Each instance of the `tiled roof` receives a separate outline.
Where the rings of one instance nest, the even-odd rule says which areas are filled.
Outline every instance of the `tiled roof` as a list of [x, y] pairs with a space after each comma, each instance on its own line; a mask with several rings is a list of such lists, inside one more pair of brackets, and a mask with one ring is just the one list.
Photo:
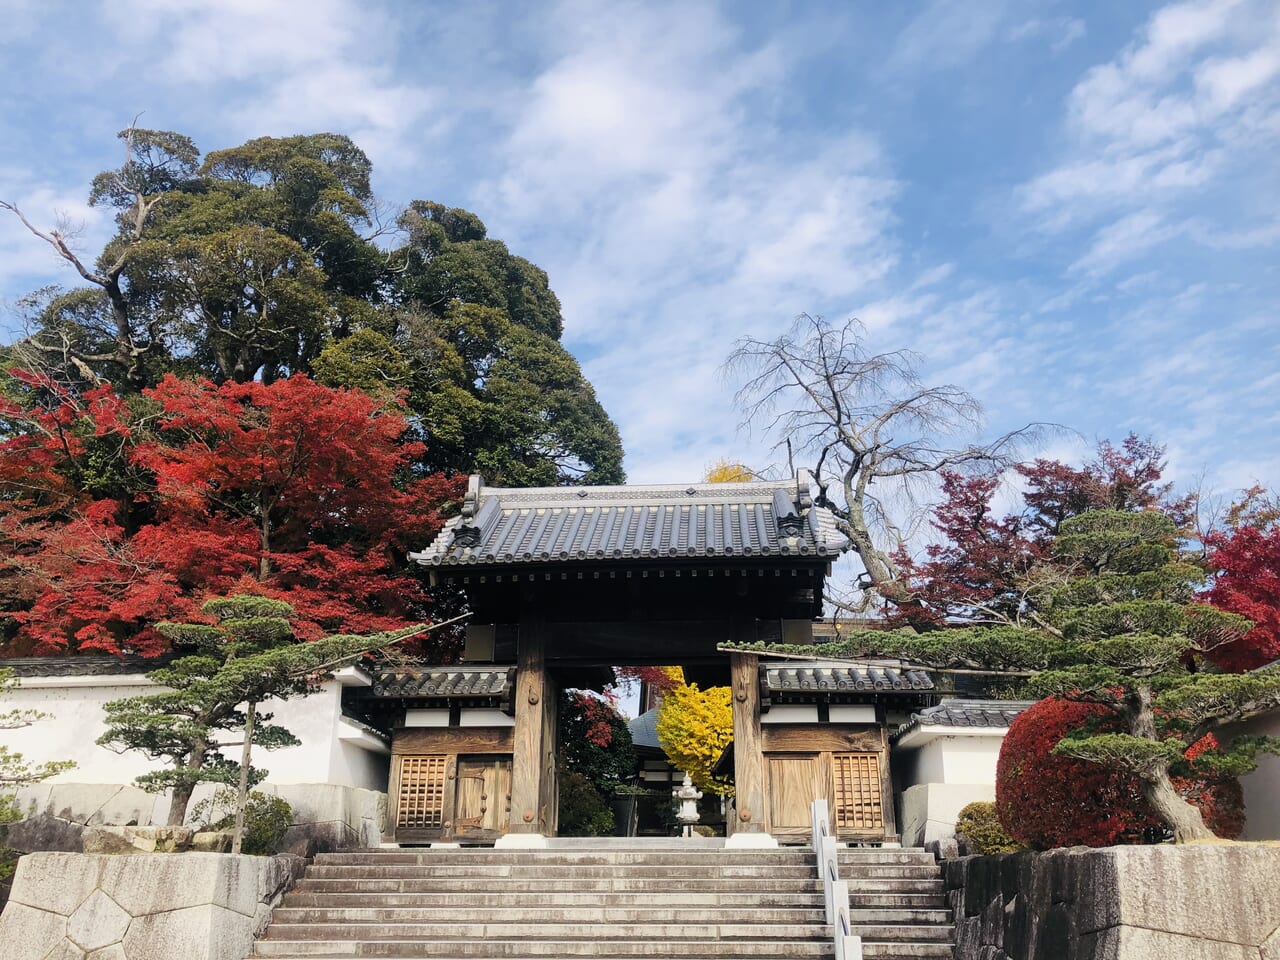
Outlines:
[[657, 720], [658, 710], [656, 707], [628, 721], [628, 726], [634, 746], [644, 748], [661, 749], [657, 733]]
[[949, 698], [943, 700], [937, 705], [912, 714], [910, 720], [899, 728], [894, 737], [900, 738], [911, 731], [921, 727], [981, 728], [1008, 728], [1018, 715], [1032, 705], [1033, 701], [971, 700]]
[[690, 485], [514, 488], [485, 487], [480, 476], [471, 477], [461, 516], [448, 522], [433, 544], [410, 558], [428, 566], [527, 564], [568, 561], [726, 557], [837, 557], [847, 545], [827, 511], [813, 507], [806, 482], [699, 483]]
[[837, 661], [828, 663], [816, 662], [797, 666], [772, 663], [761, 664], [762, 684], [767, 691], [781, 693], [814, 691], [823, 692], [870, 691], [928, 691], [935, 688], [931, 677], [923, 670], [872, 662], [854, 663]]
[[375, 678], [371, 691], [374, 697], [405, 698], [501, 698], [506, 694], [511, 682], [512, 669], [504, 668], [453, 666], [419, 670], [409, 673], [384, 673]]

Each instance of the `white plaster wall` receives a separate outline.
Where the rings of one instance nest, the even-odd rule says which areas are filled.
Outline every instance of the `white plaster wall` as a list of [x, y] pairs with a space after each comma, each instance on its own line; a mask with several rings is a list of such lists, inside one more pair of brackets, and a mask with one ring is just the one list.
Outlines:
[[985, 784], [994, 787], [996, 776], [996, 768], [1003, 736], [961, 736], [940, 738], [937, 742], [940, 746], [944, 776], [940, 782], [950, 784]]
[[899, 826], [903, 845], [914, 846], [955, 835], [955, 819], [960, 809], [971, 802], [994, 800], [996, 767], [1004, 731], [994, 731], [990, 733], [933, 734], [913, 748], [900, 750], [894, 764], [902, 779], [896, 784], [901, 796]]
[[[29, 726], [4, 731], [4, 744], [33, 763], [70, 759], [78, 765], [48, 782], [60, 783], [130, 784], [137, 776], [162, 766], [134, 750], [118, 754], [94, 742], [105, 730], [103, 706], [109, 701], [156, 692], [162, 689], [138, 676], [82, 678], [25, 678], [19, 687], [0, 695], [0, 711], [36, 709], [52, 716]], [[255, 750], [254, 764], [269, 771], [269, 781], [278, 784], [326, 783], [386, 791], [386, 759], [339, 739], [341, 684], [333, 679], [310, 697], [268, 702], [261, 708], [302, 741], [300, 746], [273, 751]], [[239, 747], [225, 751], [238, 759]]]

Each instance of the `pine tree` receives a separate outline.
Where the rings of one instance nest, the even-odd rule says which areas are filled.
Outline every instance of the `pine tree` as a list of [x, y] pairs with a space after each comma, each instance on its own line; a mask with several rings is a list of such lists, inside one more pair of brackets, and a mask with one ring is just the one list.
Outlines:
[[[208, 601], [202, 608], [216, 623], [159, 623], [156, 628], [185, 654], [162, 668], [149, 673], [147, 678], [169, 689], [161, 693], [113, 701], [105, 706], [107, 728], [97, 742], [120, 752], [136, 749], [168, 766], [136, 778], [141, 787], [156, 792], [173, 789], [167, 823], [182, 825], [193, 790], [201, 781], [237, 785], [242, 793], [267, 775], [250, 767], [250, 747], [270, 749], [296, 745], [300, 742], [288, 729], [271, 722], [271, 714], [258, 714], [257, 707], [262, 701], [307, 695], [328, 672], [427, 629], [421, 625], [365, 636], [340, 635], [298, 643], [289, 620], [294, 610], [286, 603], [261, 596], [238, 595]], [[223, 755], [221, 747], [241, 745], [242, 757], [239, 763]], [[223, 732], [244, 732], [241, 742], [220, 741]]]
[[[976, 668], [1030, 673], [1027, 688], [1031, 695], [1095, 704], [1116, 721], [1116, 732], [1072, 731], [1053, 749], [1059, 754], [1092, 761], [1136, 776], [1148, 803], [1179, 842], [1214, 837], [1197, 808], [1178, 795], [1171, 777], [1227, 778], [1252, 771], [1260, 752], [1280, 753], [1280, 738], [1236, 735], [1233, 724], [1280, 707], [1280, 666], [1242, 674], [1218, 673], [1211, 660], [1216, 649], [1237, 642], [1250, 628], [1244, 618], [1195, 601], [1195, 591], [1205, 571], [1178, 552], [1177, 525], [1163, 513], [1100, 510], [1065, 519], [1058, 530], [1051, 567], [1040, 580], [1042, 593], [1028, 600], [1038, 606], [1043, 626], [945, 629], [918, 635], [908, 630], [856, 633], [835, 644], [806, 646], [754, 645], [753, 650], [804, 656], [895, 656], [940, 668]], [[1188, 748], [1203, 740], [1213, 745], [1187, 759]]]

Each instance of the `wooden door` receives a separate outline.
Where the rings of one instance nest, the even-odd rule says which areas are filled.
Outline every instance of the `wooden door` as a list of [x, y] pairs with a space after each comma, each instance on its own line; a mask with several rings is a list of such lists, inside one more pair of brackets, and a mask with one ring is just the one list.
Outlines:
[[512, 761], [508, 758], [482, 757], [471, 757], [458, 759], [453, 826], [453, 837], [458, 840], [492, 840], [507, 832], [510, 818]]
[[446, 810], [449, 800], [448, 757], [444, 755], [404, 755], [396, 757], [393, 768], [394, 788], [394, 836], [397, 841], [439, 839], [443, 834], [447, 819]]
[[884, 794], [879, 753], [833, 754], [834, 796], [832, 815], [834, 831], [837, 836], [855, 834], [883, 835], [885, 827], [883, 800]]
[[817, 756], [782, 756], [770, 755], [767, 759], [767, 768], [770, 832], [777, 836], [801, 835], [809, 833], [811, 804], [815, 798], [827, 796], [827, 790]]

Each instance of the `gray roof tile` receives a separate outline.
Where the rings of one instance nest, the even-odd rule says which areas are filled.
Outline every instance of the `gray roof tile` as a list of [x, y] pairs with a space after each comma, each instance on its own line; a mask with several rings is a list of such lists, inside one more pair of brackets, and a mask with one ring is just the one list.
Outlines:
[[910, 720], [899, 728], [894, 736], [899, 738], [914, 729], [924, 726], [939, 726], [961, 728], [1007, 728], [1019, 714], [1032, 705], [1035, 701], [968, 700], [948, 697], [936, 705], [912, 714]]
[[453, 667], [428, 668], [411, 672], [387, 672], [376, 677], [371, 690], [372, 696], [388, 698], [502, 698], [506, 693], [510, 683], [510, 669], [504, 668], [453, 666]]
[[410, 557], [423, 565], [439, 566], [719, 557], [837, 557], [847, 546], [828, 512], [812, 506], [807, 484], [798, 488], [796, 481], [647, 486], [508, 488], [485, 487], [480, 477], [472, 476], [461, 516], [448, 522], [433, 544]]
[[807, 692], [896, 691], [928, 691], [935, 688], [929, 673], [922, 670], [872, 662], [856, 663], [838, 661], [829, 663], [815, 662], [802, 665], [761, 664], [763, 687], [770, 692], [786, 693]]

